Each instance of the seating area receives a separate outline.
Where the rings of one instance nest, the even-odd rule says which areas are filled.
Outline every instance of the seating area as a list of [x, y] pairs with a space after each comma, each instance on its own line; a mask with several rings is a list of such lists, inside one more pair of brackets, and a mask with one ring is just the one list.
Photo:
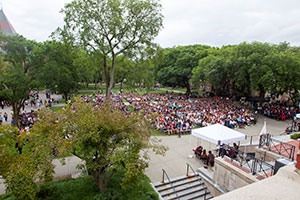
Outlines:
[[[129, 102], [130, 106], [136, 111], [142, 111], [145, 118], [149, 120], [156, 129], [169, 135], [190, 133], [191, 129], [197, 127], [203, 127], [218, 123], [234, 129], [235, 128], [242, 128], [256, 123], [255, 117], [254, 113], [238, 105], [227, 98], [197, 98], [191, 99], [179, 94], [146, 94], [142, 95], [136, 94], [124, 94], [122, 96], [123, 100]], [[154, 113], [155, 117], [152, 117]]]

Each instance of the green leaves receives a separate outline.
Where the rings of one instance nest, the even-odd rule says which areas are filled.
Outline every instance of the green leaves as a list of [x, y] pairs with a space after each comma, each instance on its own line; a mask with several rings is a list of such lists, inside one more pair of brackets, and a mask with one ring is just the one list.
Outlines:
[[246, 43], [242, 43], [234, 46], [225, 46], [219, 49], [214, 49], [210, 51], [207, 57], [199, 60], [198, 66], [193, 69], [193, 83], [203, 83], [203, 85], [213, 85], [214, 91], [217, 95], [236, 96], [251, 96], [251, 92], [258, 91], [262, 100], [263, 100], [266, 92], [280, 94], [285, 93], [290, 94], [290, 99], [296, 104], [298, 92], [300, 87], [296, 80], [299, 73], [299, 48], [295, 47], [291, 47], [285, 43], [277, 45], [273, 45], [266, 43], [255, 42], [250, 44]]
[[88, 170], [94, 177], [100, 189], [101, 190], [105, 189], [108, 182], [118, 168], [125, 168], [127, 176], [125, 176], [130, 182], [134, 181], [134, 176], [140, 176], [147, 165], [146, 155], [141, 159], [141, 150], [149, 148], [154, 148], [163, 150], [164, 148], [149, 140], [150, 136], [147, 124], [138, 116], [132, 113], [130, 116], [126, 116], [124, 112], [120, 111], [114, 107], [110, 107], [109, 105], [99, 105], [95, 108], [93, 104], [78, 101], [64, 111], [62, 115], [65, 115], [60, 122], [65, 125], [64, 128], [65, 132], [70, 135], [70, 139], [75, 155], [86, 161], [86, 166]]
[[65, 14], [65, 25], [63, 29], [58, 29], [56, 33], [61, 37], [63, 41], [67, 41], [76, 46], [79, 46], [89, 52], [100, 52], [102, 71], [105, 79], [107, 100], [108, 100], [114, 83], [115, 70], [116, 66], [116, 58], [121, 55], [133, 55], [144, 50], [152, 44], [154, 39], [158, 34], [162, 27], [162, 23], [161, 6], [159, 2], [154, 0], [76, 0], [66, 5], [62, 12]]
[[178, 86], [182, 86], [187, 88], [187, 93], [190, 93], [190, 84], [189, 82], [192, 76], [192, 69], [197, 66], [199, 60], [207, 55], [206, 52], [209, 47], [202, 45], [192, 45], [188, 46], [179, 46], [174, 48], [166, 49], [164, 52], [165, 56], [164, 60], [161, 64], [157, 70], [157, 77], [159, 82], [164, 85], [173, 87]]
[[[1, 42], [0, 47], [2, 49], [1, 53], [3, 57], [3, 64], [0, 68], [0, 95], [4, 99], [8, 100], [13, 106], [14, 118], [17, 120], [20, 109], [24, 103], [31, 89], [35, 88], [37, 86], [33, 74], [34, 71], [32, 63], [33, 56], [33, 50], [37, 44], [35, 42], [27, 40], [21, 36], [5, 36], [1, 34], [0, 37]], [[18, 121], [16, 121], [16, 125], [19, 126]]]

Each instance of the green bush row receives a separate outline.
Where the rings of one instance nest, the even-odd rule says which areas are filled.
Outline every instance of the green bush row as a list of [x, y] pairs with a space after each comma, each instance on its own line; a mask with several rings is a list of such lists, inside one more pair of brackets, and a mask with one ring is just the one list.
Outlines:
[[292, 140], [293, 139], [298, 140], [296, 139], [300, 138], [300, 133], [295, 133], [290, 136]]

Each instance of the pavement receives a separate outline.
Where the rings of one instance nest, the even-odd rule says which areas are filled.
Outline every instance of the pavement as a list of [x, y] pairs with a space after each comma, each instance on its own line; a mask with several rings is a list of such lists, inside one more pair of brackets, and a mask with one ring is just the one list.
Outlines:
[[[3, 121], [3, 124], [10, 124], [12, 118], [12, 114], [13, 110], [11, 106], [7, 107], [6, 105], [3, 110], [0, 107], [0, 115], [1, 113], [2, 117], [5, 112], [8, 114], [8, 118], [7, 122], [5, 121]], [[30, 102], [29, 105], [24, 107], [24, 110], [21, 109], [21, 114], [24, 111], [29, 112], [33, 110], [35, 111], [41, 109], [45, 107], [44, 105], [36, 106], [30, 106]], [[41, 101], [44, 102], [46, 100], [48, 100], [44, 91], [40, 91], [39, 94], [39, 99], [43, 100]], [[62, 99], [62, 96], [60, 95], [52, 94], [51, 97], [52, 98], [55, 100], [60, 99]], [[64, 104], [61, 104], [53, 103], [52, 106], [64, 106]]]
[[[207, 142], [199, 139], [191, 135], [184, 135], [179, 138], [176, 136], [164, 136], [158, 137], [161, 141], [161, 143], [169, 148], [165, 156], [156, 155], [152, 152], [149, 153], [150, 157], [149, 166], [146, 170], [145, 173], [150, 179], [152, 183], [156, 183], [162, 181], [162, 169], [164, 169], [167, 173], [170, 178], [180, 177], [186, 174], [187, 168], [187, 163], [195, 170], [199, 168], [203, 167], [203, 163], [199, 159], [195, 158], [192, 150], [197, 146], [201, 145], [206, 149], [211, 150], [217, 148], [212, 144]], [[247, 140], [240, 143], [243, 144], [249, 144], [252, 136], [252, 143], [258, 144], [258, 136], [263, 126], [264, 121], [266, 120], [268, 133], [274, 136], [279, 136], [283, 133], [285, 129], [292, 122], [288, 120], [286, 121], [279, 121], [260, 116], [257, 121], [256, 125], [251, 126], [241, 129], [234, 129], [247, 135]], [[286, 138], [286, 136], [280, 136], [282, 137]]]
[[[209, 149], [214, 149], [215, 147], [210, 144], [200, 140], [191, 135], [182, 135], [180, 138], [176, 136], [162, 136], [156, 137], [161, 140], [161, 144], [165, 145], [168, 149], [165, 156], [157, 155], [150, 151], [149, 152], [149, 167], [145, 170], [145, 174], [148, 176], [152, 183], [156, 183], [162, 181], [162, 168], [166, 171], [168, 175], [171, 179], [177, 177], [182, 176], [186, 174], [187, 167], [187, 163], [195, 170], [202, 167], [203, 163], [199, 160], [193, 156], [193, 152], [192, 149], [201, 144], [204, 148]], [[254, 142], [258, 140], [258, 135], [263, 126], [265, 119], [267, 124], [267, 129], [270, 134], [274, 136], [278, 136], [282, 134], [287, 126], [291, 124], [291, 120], [283, 121], [279, 121], [267, 118], [260, 116], [257, 121], [256, 125], [250, 126], [243, 129], [235, 129], [241, 132], [248, 136], [248, 140], [243, 143], [249, 143], [251, 136]], [[82, 173], [76, 168], [77, 164], [82, 163], [82, 161], [74, 156], [72, 156], [65, 159], [65, 165], [61, 164], [60, 160], [54, 160], [53, 162], [55, 165], [55, 178], [57, 179], [61, 177], [74, 177]], [[2, 180], [0, 176], [0, 194], [5, 193], [5, 187]], [[6, 108], [0, 112], [4, 113], [5, 110], [10, 112], [11, 108]], [[34, 109], [39, 109], [37, 108], [26, 107], [27, 110]], [[41, 99], [45, 98], [41, 92]]]

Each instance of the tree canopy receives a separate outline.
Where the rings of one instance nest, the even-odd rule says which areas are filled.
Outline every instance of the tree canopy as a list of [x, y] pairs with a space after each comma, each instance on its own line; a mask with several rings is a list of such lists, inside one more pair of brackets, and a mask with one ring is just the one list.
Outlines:
[[[101, 191], [106, 189], [107, 185], [112, 177], [119, 171], [125, 171], [125, 175], [122, 181], [123, 187], [132, 186], [139, 177], [143, 175], [144, 170], [148, 165], [148, 150], [152, 149], [155, 153], [164, 154], [166, 148], [160, 145], [156, 138], [151, 137], [150, 127], [144, 119], [136, 113], [127, 113], [113, 107], [102, 105], [95, 106], [93, 103], [87, 103], [78, 99], [77, 101], [69, 105], [64, 109], [57, 112], [47, 109], [39, 110], [38, 119], [34, 126], [30, 129], [30, 133], [25, 132], [20, 134], [17, 129], [8, 125], [0, 126], [0, 132], [3, 133], [0, 137], [0, 172], [5, 179], [10, 192], [16, 196], [22, 191], [23, 195], [23, 199], [33, 199], [38, 189], [35, 182], [39, 180], [44, 181], [48, 181], [52, 179], [54, 166], [51, 162], [54, 158], [63, 157], [68, 153], [72, 153], [85, 161], [85, 165], [80, 167], [86, 170], [94, 179]], [[25, 149], [25, 153], [19, 154], [12, 149], [18, 137], [22, 137], [22, 141]], [[25, 184], [19, 185], [20, 181]]]
[[11, 104], [13, 109], [14, 117], [16, 126], [19, 126], [18, 118], [20, 110], [28, 98], [30, 91], [36, 87], [37, 83], [33, 75], [33, 66], [32, 64], [33, 50], [35, 47], [36, 43], [32, 41], [28, 40], [23, 37], [18, 35], [14, 36], [7, 36], [0, 34], [0, 40], [1, 56], [3, 57], [2, 64], [0, 67], [0, 96]]
[[184, 87], [188, 90], [186, 92], [188, 96], [191, 92], [190, 81], [192, 74], [192, 69], [197, 66], [199, 59], [204, 58], [207, 54], [208, 46], [200, 45], [192, 45], [188, 46], [180, 46], [172, 48], [166, 49], [164, 51], [164, 58], [161, 64], [157, 68], [157, 76], [158, 82], [164, 85], [174, 87], [178, 86], [180, 87]]
[[[66, 99], [70, 94], [72, 92], [78, 88], [78, 84], [80, 80], [78, 74], [79, 74], [79, 70], [84, 68], [84, 63], [79, 66], [74, 65], [74, 60], [78, 58], [79, 55], [80, 57], [79, 50], [70, 46], [66, 43], [64, 43], [53, 41], [47, 41], [37, 46], [39, 47], [35, 49], [35, 57], [34, 61], [35, 67], [35, 75], [40, 84], [44, 86], [54, 92], [58, 92], [59, 94], [63, 94]], [[84, 74], [88, 75], [88, 71]]]
[[99, 52], [103, 63], [98, 65], [102, 65], [102, 73], [104, 74], [106, 85], [106, 94], [109, 98], [114, 82], [114, 76], [116, 65], [116, 58], [120, 55], [130, 55], [137, 54], [145, 48], [152, 45], [152, 42], [162, 27], [162, 21], [161, 6], [158, 0], [75, 0], [66, 5], [62, 12], [65, 14], [65, 26], [57, 31], [63, 40], [71, 42], [74, 45], [78, 45], [85, 48], [88, 51]]
[[213, 86], [212, 87], [214, 94], [232, 97], [251, 96], [253, 93], [258, 92], [262, 102], [267, 92], [280, 95], [285, 93], [289, 95], [289, 98], [295, 106], [299, 98], [299, 84], [296, 80], [300, 73], [299, 52], [299, 48], [290, 46], [286, 43], [282, 43], [278, 45], [273, 45], [265, 43], [254, 42], [250, 44], [246, 43], [242, 43], [238, 45], [229, 46], [225, 46], [221, 48], [210, 51], [207, 57], [200, 59], [198, 64], [193, 70], [193, 76], [191, 80], [195, 84], [200, 83]]
[[72, 153], [85, 161], [85, 164], [88, 171], [94, 178], [100, 190], [105, 190], [110, 179], [119, 169], [126, 169], [124, 182], [124, 186], [130, 184], [134, 183], [137, 177], [142, 175], [144, 170], [147, 166], [148, 155], [145, 149], [152, 148], [158, 153], [164, 153], [165, 148], [158, 145], [157, 141], [150, 138], [151, 133], [147, 124], [140, 115], [132, 113], [127, 116], [124, 112], [112, 107], [107, 107], [104, 104], [98, 107], [81, 101], [75, 103], [66, 109], [64, 118], [59, 120], [61, 123], [65, 124], [64, 131], [69, 137], [72, 148]]

